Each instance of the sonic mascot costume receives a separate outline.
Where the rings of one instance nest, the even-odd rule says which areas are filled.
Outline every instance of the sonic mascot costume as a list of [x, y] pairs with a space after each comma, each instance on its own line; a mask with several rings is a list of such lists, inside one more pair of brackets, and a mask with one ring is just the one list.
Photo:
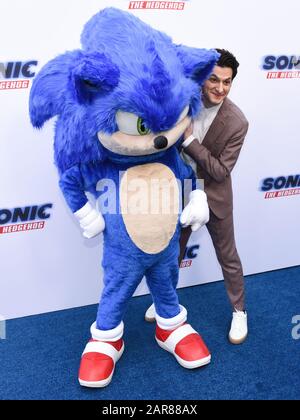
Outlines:
[[[191, 225], [195, 231], [208, 221], [209, 213], [205, 192], [194, 189], [190, 194], [190, 201], [180, 213], [180, 187], [176, 181], [194, 177], [191, 168], [182, 162], [176, 145], [193, 117], [201, 110], [200, 87], [211, 72], [218, 58], [216, 51], [191, 48], [173, 44], [169, 36], [153, 29], [129, 13], [113, 8], [107, 8], [95, 15], [85, 26], [81, 37], [82, 49], [65, 53], [48, 62], [38, 74], [32, 86], [30, 100], [30, 114], [32, 125], [40, 129], [46, 120], [58, 115], [55, 130], [55, 160], [60, 176], [60, 187], [69, 206], [83, 229], [83, 235], [89, 239], [102, 232], [104, 236], [103, 268], [104, 272], [104, 287], [100, 301], [96, 321], [91, 327], [91, 338], [83, 352], [79, 373], [79, 384], [89, 387], [104, 387], [111, 381], [116, 363], [123, 353], [123, 317], [128, 301], [145, 275], [155, 305], [157, 326], [155, 338], [159, 346], [173, 354], [181, 365], [190, 370], [210, 363], [210, 354], [199, 334], [187, 323], [187, 310], [179, 304], [177, 295], [179, 240], [181, 226]], [[158, 211], [135, 212], [134, 185], [151, 186], [154, 181], [166, 181], [173, 186], [170, 190], [171, 211], [165, 213], [159, 204]], [[116, 201], [114, 211], [105, 211], [104, 199], [99, 209], [88, 200], [85, 192], [92, 193], [99, 203], [104, 192], [100, 180], [114, 181]], [[159, 182], [159, 193], [164, 193], [163, 182]], [[144, 200], [154, 204], [146, 193]]]

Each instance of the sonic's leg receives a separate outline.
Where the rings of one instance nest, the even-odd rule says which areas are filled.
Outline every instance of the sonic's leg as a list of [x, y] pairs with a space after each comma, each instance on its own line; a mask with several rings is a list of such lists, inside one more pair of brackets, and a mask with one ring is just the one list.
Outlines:
[[108, 254], [104, 253], [103, 265], [104, 271], [104, 286], [98, 310], [97, 320], [91, 327], [91, 332], [92, 338], [87, 345], [83, 353], [79, 373], [79, 381], [81, 385], [88, 387], [103, 387], [109, 384], [113, 376], [115, 365], [123, 353], [124, 347], [124, 343], [122, 339], [123, 331], [123, 324], [122, 320], [126, 305], [142, 278], [144, 273], [144, 267], [137, 261], [127, 256], [115, 255], [110, 250], [110, 258], [105, 258]]
[[130, 256], [116, 255], [112, 251], [104, 253], [103, 263], [104, 275], [104, 287], [98, 309], [96, 324], [97, 329], [102, 330], [108, 330], [116, 328], [122, 320], [129, 300], [142, 279], [145, 272], [145, 268], [142, 261], [138, 259], [130, 258]]
[[179, 272], [177, 260], [176, 258], [170, 258], [166, 257], [163, 261], [147, 270], [146, 275], [146, 280], [154, 302], [156, 313], [163, 318], [172, 318], [176, 316], [180, 313], [180, 310], [176, 287], [178, 280]]
[[178, 283], [179, 273], [178, 259], [179, 251], [179, 244], [177, 238], [173, 239], [173, 243], [162, 256], [159, 263], [149, 269], [146, 273], [146, 279], [148, 287], [152, 296], [153, 304], [148, 309], [145, 314], [145, 320], [148, 322], [155, 322], [155, 312], [164, 317], [173, 317], [180, 312], [176, 288]]

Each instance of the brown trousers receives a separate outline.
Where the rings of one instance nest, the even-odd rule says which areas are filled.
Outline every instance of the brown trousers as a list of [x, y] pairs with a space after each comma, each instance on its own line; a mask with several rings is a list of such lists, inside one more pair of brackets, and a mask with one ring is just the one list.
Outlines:
[[[236, 248], [234, 233], [233, 215], [232, 213], [224, 219], [218, 219], [210, 210], [210, 220], [206, 226], [211, 237], [216, 253], [218, 261], [222, 269], [226, 290], [232, 307], [238, 310], [244, 310], [245, 302], [244, 304], [245, 297], [244, 282], [242, 265]], [[181, 262], [185, 253], [187, 243], [192, 232], [191, 231], [190, 227], [182, 229], [180, 241], [180, 254], [179, 261]]]

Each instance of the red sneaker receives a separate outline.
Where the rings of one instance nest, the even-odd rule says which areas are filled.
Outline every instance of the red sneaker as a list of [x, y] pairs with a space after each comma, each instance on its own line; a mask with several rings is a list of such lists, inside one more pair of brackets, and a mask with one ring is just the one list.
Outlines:
[[156, 328], [156, 340], [159, 346], [165, 350], [173, 354], [180, 365], [188, 369], [192, 369], [204, 366], [210, 363], [211, 359], [211, 355], [200, 335], [188, 324], [184, 324], [173, 330], [167, 330], [161, 329], [158, 325]]
[[109, 342], [99, 341], [91, 339], [87, 344], [82, 354], [81, 362], [79, 370], [79, 377], [78, 377], [80, 385], [87, 387], [105, 387], [111, 382], [115, 367], [115, 365], [122, 355], [124, 350], [124, 343], [122, 338], [115, 342]]

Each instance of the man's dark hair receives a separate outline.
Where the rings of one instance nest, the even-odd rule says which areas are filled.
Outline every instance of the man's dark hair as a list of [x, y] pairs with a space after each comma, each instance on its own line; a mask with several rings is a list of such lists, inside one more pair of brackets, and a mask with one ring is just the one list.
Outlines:
[[232, 69], [233, 73], [232, 80], [236, 77], [237, 73], [237, 70], [239, 66], [239, 63], [234, 55], [228, 51], [224, 49], [220, 49], [216, 48], [216, 50], [220, 55], [220, 57], [216, 65], [217, 65], [224, 68], [224, 67], [228, 67]]

